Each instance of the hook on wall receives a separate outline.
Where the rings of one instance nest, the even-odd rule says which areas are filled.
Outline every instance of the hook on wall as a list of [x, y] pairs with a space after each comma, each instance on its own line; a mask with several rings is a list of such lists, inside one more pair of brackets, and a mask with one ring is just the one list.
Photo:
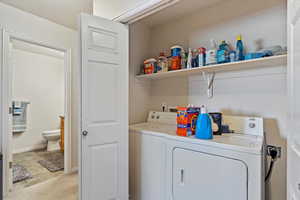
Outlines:
[[207, 82], [207, 94], [208, 98], [212, 98], [214, 94], [213, 92], [214, 86], [215, 72], [208, 73], [204, 72], [203, 72], [202, 73], [204, 80], [208, 81]]

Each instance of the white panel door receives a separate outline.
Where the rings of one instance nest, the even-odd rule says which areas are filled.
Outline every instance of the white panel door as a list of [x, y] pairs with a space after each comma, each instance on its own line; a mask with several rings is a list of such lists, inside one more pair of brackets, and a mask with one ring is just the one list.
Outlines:
[[248, 173], [247, 166], [241, 161], [236, 160], [214, 155], [178, 148], [173, 151], [173, 200], [225, 200], [248, 200], [248, 192], [247, 185]]
[[288, 142], [288, 168], [287, 172], [288, 176], [287, 185], [288, 200], [300, 200], [300, 135], [300, 0], [288, 0], [288, 31], [289, 51], [288, 74], [289, 100], [289, 116], [288, 125], [289, 129]]
[[81, 17], [81, 71], [82, 75], [81, 80], [81, 138], [81, 159], [80, 176], [81, 200], [124, 200], [128, 199], [128, 26], [100, 18], [82, 14]]

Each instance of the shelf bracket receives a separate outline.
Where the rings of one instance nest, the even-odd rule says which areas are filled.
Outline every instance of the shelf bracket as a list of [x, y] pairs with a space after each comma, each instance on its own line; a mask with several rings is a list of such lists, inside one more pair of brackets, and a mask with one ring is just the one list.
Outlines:
[[213, 98], [214, 92], [213, 94], [214, 86], [215, 72], [210, 73], [202, 72], [202, 75], [205, 81], [206, 79], [207, 83], [207, 94], [208, 98]]

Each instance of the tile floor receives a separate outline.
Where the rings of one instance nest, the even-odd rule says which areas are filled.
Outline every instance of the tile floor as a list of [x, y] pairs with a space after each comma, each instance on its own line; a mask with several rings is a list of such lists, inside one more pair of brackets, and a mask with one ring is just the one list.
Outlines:
[[13, 191], [22, 189], [41, 183], [50, 179], [53, 178], [60, 176], [64, 173], [63, 171], [53, 172], [48, 171], [47, 169], [41, 166], [38, 162], [39, 160], [43, 160], [43, 155], [48, 154], [53, 152], [48, 152], [44, 150], [40, 150], [38, 151], [34, 151], [16, 154], [13, 155], [13, 161], [14, 163], [23, 165], [27, 170], [31, 172], [33, 178], [18, 182], [13, 185]]
[[66, 175], [62, 175], [58, 177], [49, 180], [32, 186], [16, 192], [16, 191], [9, 194], [8, 197], [4, 198], [4, 200], [78, 200], [78, 177], [77, 173], [72, 173], [74, 174]]

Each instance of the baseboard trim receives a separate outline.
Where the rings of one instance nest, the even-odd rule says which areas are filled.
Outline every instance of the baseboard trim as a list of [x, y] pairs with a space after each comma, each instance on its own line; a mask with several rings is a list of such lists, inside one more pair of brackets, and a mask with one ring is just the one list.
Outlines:
[[73, 167], [70, 172], [71, 173], [77, 173], [78, 171], [78, 167]]
[[45, 149], [47, 145], [45, 144], [38, 144], [31, 146], [20, 149], [13, 150], [13, 154], [22, 153], [31, 151]]

